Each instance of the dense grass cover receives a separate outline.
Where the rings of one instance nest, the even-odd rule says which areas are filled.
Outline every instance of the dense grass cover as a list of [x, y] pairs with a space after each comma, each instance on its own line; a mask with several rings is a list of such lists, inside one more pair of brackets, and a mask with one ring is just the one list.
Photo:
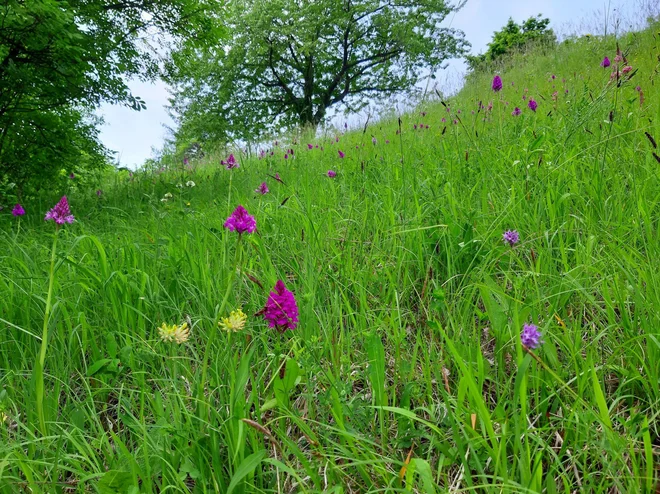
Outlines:
[[[160, 172], [120, 176], [101, 193], [71, 189], [68, 195], [75, 222], [59, 228], [42, 218], [60, 196], [24, 204], [26, 216], [2, 215], [0, 247], [0, 492], [542, 492], [654, 492], [658, 473], [660, 393], [660, 241], [657, 224], [660, 204], [659, 91], [655, 83], [658, 26], [618, 40], [632, 70], [613, 80], [600, 62], [616, 56], [615, 38], [586, 37], [564, 43], [556, 50], [513, 58], [502, 71], [503, 91], [491, 91], [492, 73], [473, 76], [458, 97], [391, 121], [317, 140], [302, 137], [272, 146], [262, 159], [236, 155], [241, 167], [227, 170], [214, 158]], [[298, 328], [282, 332], [270, 328], [260, 313], [278, 279], [295, 294], [299, 310]], [[256, 219], [257, 232], [238, 235], [222, 225], [239, 203]], [[523, 324], [536, 324], [544, 342], [535, 350], [521, 346]], [[217, 325], [239, 308], [248, 316], [243, 329], [229, 333]], [[160, 340], [161, 324], [176, 325], [182, 342]], [[502, 241], [505, 230], [518, 230], [521, 240], [512, 246]], [[264, 195], [253, 192], [264, 180], [271, 191]], [[526, 106], [531, 97], [539, 104], [535, 113]]]

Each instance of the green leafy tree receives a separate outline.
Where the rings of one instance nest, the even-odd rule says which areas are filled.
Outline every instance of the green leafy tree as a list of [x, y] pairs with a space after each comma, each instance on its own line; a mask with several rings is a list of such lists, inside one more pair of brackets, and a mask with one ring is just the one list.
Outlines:
[[159, 67], [157, 52], [145, 42], [145, 36], [168, 33], [172, 39], [196, 33], [189, 25], [203, 31], [205, 4], [195, 0], [0, 0], [0, 181], [14, 181], [21, 189], [30, 182], [51, 183], [62, 169], [73, 170], [104, 165], [107, 152], [98, 141], [97, 119], [92, 118], [92, 111], [102, 101], [127, 105], [137, 110], [145, 108], [144, 102], [130, 92], [126, 80], [132, 77], [147, 79], [157, 76]]
[[521, 24], [517, 24], [513, 19], [509, 18], [508, 22], [501, 30], [494, 33], [492, 41], [488, 45], [486, 53], [475, 56], [469, 55], [466, 57], [469, 68], [473, 70], [484, 64], [498, 60], [504, 55], [522, 47], [531, 42], [552, 44], [556, 44], [556, 37], [552, 29], [548, 27], [550, 23], [549, 18], [543, 18], [540, 13], [538, 16], [529, 18]]
[[198, 139], [221, 140], [230, 137], [250, 138], [265, 131], [300, 124], [315, 127], [325, 119], [329, 108], [339, 104], [350, 110], [358, 110], [372, 98], [386, 96], [410, 89], [422, 76], [438, 69], [444, 60], [462, 54], [467, 46], [461, 31], [440, 26], [446, 16], [464, 4], [451, 5], [445, 0], [247, 0], [232, 3], [222, 21], [228, 35], [204, 44], [191, 37], [173, 53], [167, 71], [167, 80], [173, 88], [172, 111], [179, 124], [178, 137], [183, 140]]

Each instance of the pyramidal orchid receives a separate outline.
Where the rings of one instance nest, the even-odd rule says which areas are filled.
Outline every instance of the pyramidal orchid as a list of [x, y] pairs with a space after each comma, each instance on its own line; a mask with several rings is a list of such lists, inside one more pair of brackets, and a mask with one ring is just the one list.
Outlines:
[[247, 233], [254, 233], [256, 230], [256, 221], [254, 217], [248, 214], [247, 210], [241, 205], [239, 205], [226, 220], [223, 226], [231, 231], [235, 231], [240, 234]]
[[299, 311], [294, 294], [286, 288], [282, 280], [278, 280], [272, 292], [270, 292], [266, 305], [263, 310], [263, 317], [269, 324], [269, 328], [276, 328], [279, 332], [283, 332], [288, 329], [292, 330], [297, 328]]

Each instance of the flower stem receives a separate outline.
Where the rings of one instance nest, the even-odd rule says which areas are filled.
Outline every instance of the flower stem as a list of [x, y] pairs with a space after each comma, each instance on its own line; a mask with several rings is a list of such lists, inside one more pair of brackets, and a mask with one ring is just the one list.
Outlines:
[[[213, 345], [218, 328], [217, 326], [212, 329], [205, 348], [202, 365], [202, 373], [198, 388], [197, 398], [200, 409], [199, 418], [202, 419], [208, 414], [208, 405], [204, 397], [204, 390], [206, 382], [209, 358], [211, 349]], [[236, 272], [240, 264], [241, 254], [241, 237], [239, 236], [237, 243], [237, 248], [234, 267], [230, 273], [225, 293], [217, 314], [223, 314], [236, 277]], [[204, 419], [200, 422], [204, 425]]]
[[55, 234], [52, 247], [48, 290], [44, 318], [40, 352], [35, 371], [35, 384], [37, 412], [40, 428], [43, 435], [47, 433], [46, 428], [43, 404], [44, 392], [44, 370], [45, 360], [48, 342], [48, 327], [50, 316], [55, 275], [55, 268], [56, 250], [59, 228], [57, 228]]

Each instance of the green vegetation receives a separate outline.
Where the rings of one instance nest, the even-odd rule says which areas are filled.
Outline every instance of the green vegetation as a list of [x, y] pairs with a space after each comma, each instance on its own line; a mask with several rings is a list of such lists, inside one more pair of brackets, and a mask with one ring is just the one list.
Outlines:
[[448, 0], [429, 0], [422, 2], [383, 2], [379, 0], [269, 0], [232, 3], [221, 20], [226, 29], [219, 31], [217, 37], [208, 36], [204, 42], [190, 36], [171, 56], [166, 80], [173, 86], [173, 109], [177, 119], [177, 143], [200, 142], [207, 144], [240, 139], [262, 138], [268, 131], [276, 133], [299, 126], [315, 128], [325, 120], [330, 107], [340, 107], [354, 111], [361, 109], [370, 99], [385, 97], [412, 89], [424, 74], [435, 72], [445, 60], [463, 55], [467, 44], [460, 31], [442, 26], [443, 20], [457, 9]]
[[467, 55], [466, 59], [468, 66], [471, 70], [486, 69], [489, 63], [495, 62], [505, 57], [505, 55], [510, 55], [519, 51], [529, 45], [534, 45], [535, 49], [538, 45], [553, 46], [558, 42], [552, 29], [548, 27], [550, 23], [550, 18], [543, 18], [540, 13], [537, 17], [531, 17], [519, 25], [511, 17], [505, 26], [499, 31], [495, 32], [486, 52], [479, 55]]
[[[567, 41], [548, 53], [514, 59], [502, 66], [503, 90], [491, 91], [492, 73], [474, 73], [457, 98], [425, 107], [401, 118], [318, 139], [299, 134], [268, 150], [262, 159], [237, 153], [240, 168], [228, 170], [217, 164], [222, 156], [171, 164], [164, 172], [118, 173], [98, 198], [92, 190], [67, 190], [76, 222], [59, 229], [53, 267], [50, 258], [54, 229], [42, 216], [60, 197], [27, 202], [25, 217], [2, 216], [0, 246], [0, 492], [446, 492], [653, 492], [657, 485], [660, 399], [659, 159], [658, 154], [660, 94], [655, 80], [658, 24], [622, 39], [589, 37]], [[259, 313], [278, 279], [294, 292], [301, 312], [298, 328], [281, 333], [268, 327]], [[258, 233], [239, 235], [222, 227], [238, 203], [256, 217]], [[49, 335], [44, 363], [43, 426], [39, 421], [38, 369], [43, 321]], [[611, 79], [612, 70], [599, 67], [604, 55], [614, 60], [617, 40], [631, 69]], [[158, 328], [164, 323], [190, 328], [188, 342], [160, 341]], [[520, 344], [523, 324], [538, 325], [544, 342], [531, 352]], [[244, 329], [231, 334], [217, 324], [240, 308], [248, 316]], [[521, 241], [512, 247], [501, 240], [505, 230], [518, 230]], [[265, 180], [271, 192], [264, 196], [252, 192]], [[185, 331], [168, 327], [171, 337], [185, 339]], [[55, 273], [50, 304], [47, 298], [51, 270]], [[525, 106], [531, 97], [539, 103], [536, 113]]]
[[92, 115], [96, 106], [103, 101], [127, 105], [136, 110], [144, 109], [144, 101], [132, 94], [127, 85], [127, 78], [152, 79], [158, 75], [158, 58], [145, 39], [145, 33], [157, 31], [175, 40], [184, 35], [200, 37], [209, 23], [205, 15], [206, 3], [202, 0], [143, 0], [108, 2], [104, 0], [3, 0], [0, 4], [0, 141], [0, 201], [6, 197], [6, 189], [11, 183], [21, 199], [36, 190], [60, 187], [69, 174], [85, 171], [89, 176], [99, 172], [108, 164], [108, 152], [98, 140], [97, 119]]

